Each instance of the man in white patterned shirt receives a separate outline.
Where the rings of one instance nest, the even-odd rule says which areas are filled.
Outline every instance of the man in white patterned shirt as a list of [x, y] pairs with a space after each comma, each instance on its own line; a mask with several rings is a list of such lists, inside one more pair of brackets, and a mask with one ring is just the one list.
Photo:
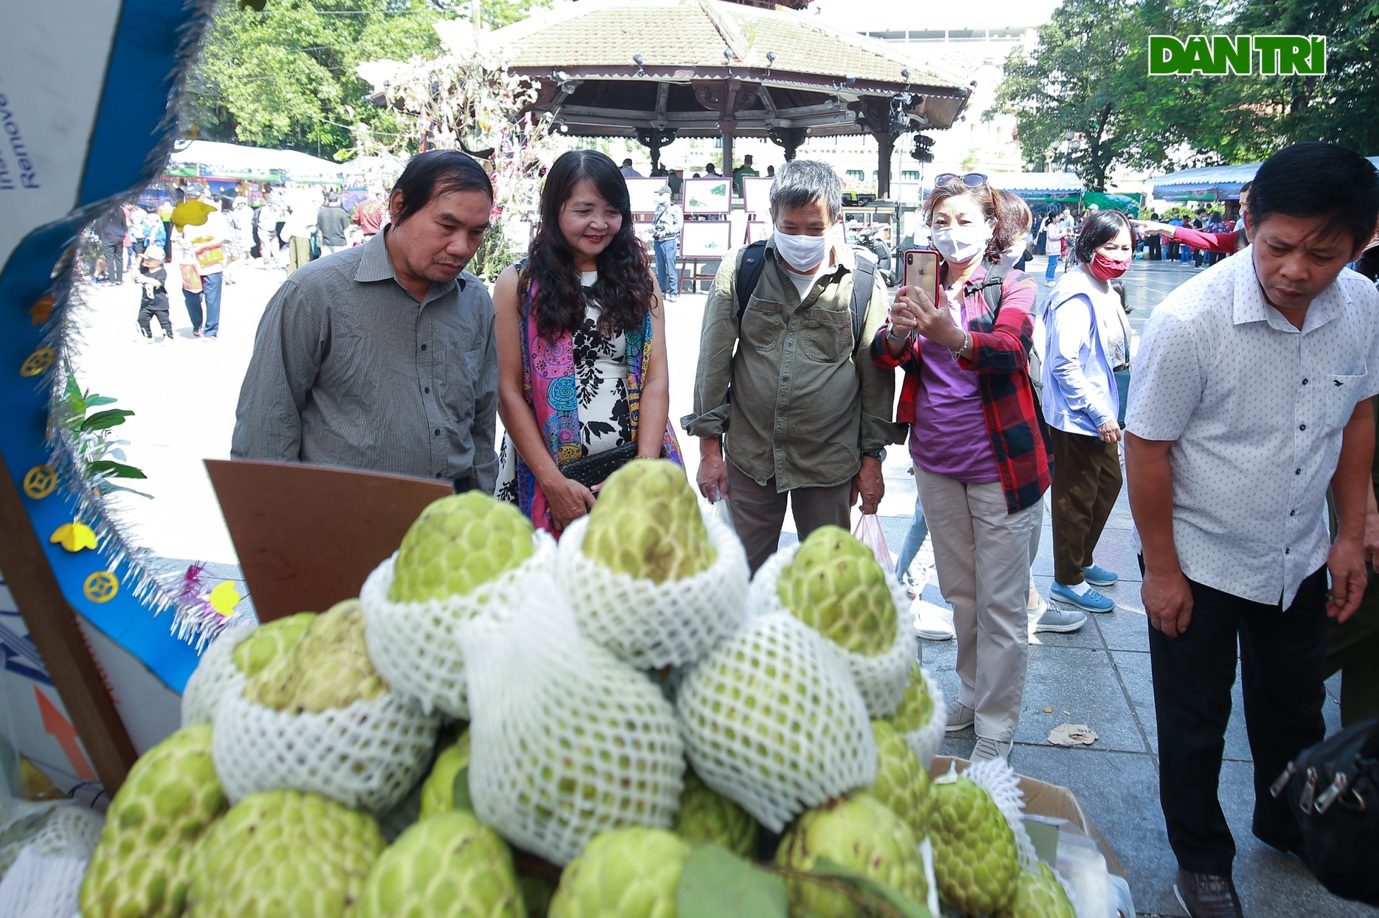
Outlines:
[[[1296, 753], [1324, 737], [1322, 668], [1329, 622], [1352, 616], [1366, 585], [1363, 538], [1375, 428], [1370, 399], [1379, 392], [1379, 297], [1371, 283], [1343, 267], [1360, 253], [1379, 216], [1379, 175], [1365, 158], [1335, 145], [1304, 142], [1279, 151], [1259, 168], [1245, 213], [1252, 246], [1178, 288], [1155, 310], [1144, 331], [1129, 394], [1126, 453], [1129, 494], [1144, 571], [1142, 594], [1148, 617], [1160, 760], [1160, 797], [1171, 845], [1179, 865], [1176, 892], [1191, 916], [1241, 914], [1231, 874], [1235, 845], [1218, 801], [1218, 782], [1239, 642], [1246, 723], [1255, 769], [1254, 835], [1278, 850], [1304, 854], [1302, 836], [1284, 801], [1273, 799], [1267, 789]], [[1334, 492], [1340, 531], [1329, 546], [1325, 503], [1328, 485]]]

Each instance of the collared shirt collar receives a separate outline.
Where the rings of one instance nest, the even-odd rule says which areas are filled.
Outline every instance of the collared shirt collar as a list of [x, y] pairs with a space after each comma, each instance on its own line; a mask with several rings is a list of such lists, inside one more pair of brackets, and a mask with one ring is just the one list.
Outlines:
[[[355, 274], [355, 281], [365, 283], [384, 281], [392, 279], [405, 289], [392, 263], [386, 244], [386, 234], [392, 230], [389, 224], [363, 244], [360, 261]], [[462, 293], [465, 285], [465, 277], [463, 272], [457, 278], [439, 285], [433, 282], [424, 300], [428, 301], [446, 293], [457, 283]]]
[[[1263, 321], [1280, 331], [1291, 332], [1295, 330], [1280, 310], [1270, 307], [1264, 295], [1253, 261], [1252, 246], [1247, 246], [1226, 262], [1235, 273], [1232, 318], [1233, 324], [1238, 325]], [[1351, 299], [1338, 282], [1334, 281], [1309, 304], [1301, 333], [1305, 334], [1338, 318]]]

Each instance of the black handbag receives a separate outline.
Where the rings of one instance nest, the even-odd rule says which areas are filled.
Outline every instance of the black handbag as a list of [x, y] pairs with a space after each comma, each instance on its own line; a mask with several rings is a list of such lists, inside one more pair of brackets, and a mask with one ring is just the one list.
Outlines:
[[601, 484], [613, 473], [637, 457], [638, 444], [633, 442], [618, 447], [560, 465], [560, 471], [563, 476], [592, 489]]
[[1274, 797], [1285, 796], [1305, 838], [1307, 863], [1316, 877], [1333, 894], [1379, 907], [1379, 717], [1356, 724], [1301, 752], [1270, 788]]

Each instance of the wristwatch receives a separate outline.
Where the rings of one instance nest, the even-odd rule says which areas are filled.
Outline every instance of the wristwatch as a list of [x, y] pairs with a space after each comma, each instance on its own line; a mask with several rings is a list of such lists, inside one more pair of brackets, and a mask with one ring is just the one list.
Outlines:
[[883, 447], [879, 449], [869, 450], [862, 451], [862, 456], [884, 462], [886, 455], [886, 451]]
[[887, 338], [891, 341], [898, 344], [903, 343], [909, 340], [909, 335], [899, 336], [896, 335], [894, 326], [889, 326], [887, 332]]

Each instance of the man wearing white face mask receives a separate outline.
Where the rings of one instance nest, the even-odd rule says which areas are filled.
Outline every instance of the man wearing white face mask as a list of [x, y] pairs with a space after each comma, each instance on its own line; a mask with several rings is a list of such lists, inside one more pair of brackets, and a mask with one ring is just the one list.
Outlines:
[[701, 442], [700, 490], [711, 502], [726, 498], [753, 572], [776, 550], [788, 503], [801, 540], [822, 525], [849, 526], [849, 508], [860, 496], [863, 513], [875, 512], [884, 491], [881, 463], [895, 428], [889, 421], [894, 375], [875, 366], [865, 351], [887, 315], [886, 292], [873, 265], [858, 266], [850, 249], [833, 229], [841, 213], [841, 183], [831, 167], [821, 162], [794, 160], [779, 168], [769, 196], [775, 232], [755, 258], [755, 283], [745, 277], [751, 246], [723, 260], [706, 304], [692, 413], [681, 422]]

